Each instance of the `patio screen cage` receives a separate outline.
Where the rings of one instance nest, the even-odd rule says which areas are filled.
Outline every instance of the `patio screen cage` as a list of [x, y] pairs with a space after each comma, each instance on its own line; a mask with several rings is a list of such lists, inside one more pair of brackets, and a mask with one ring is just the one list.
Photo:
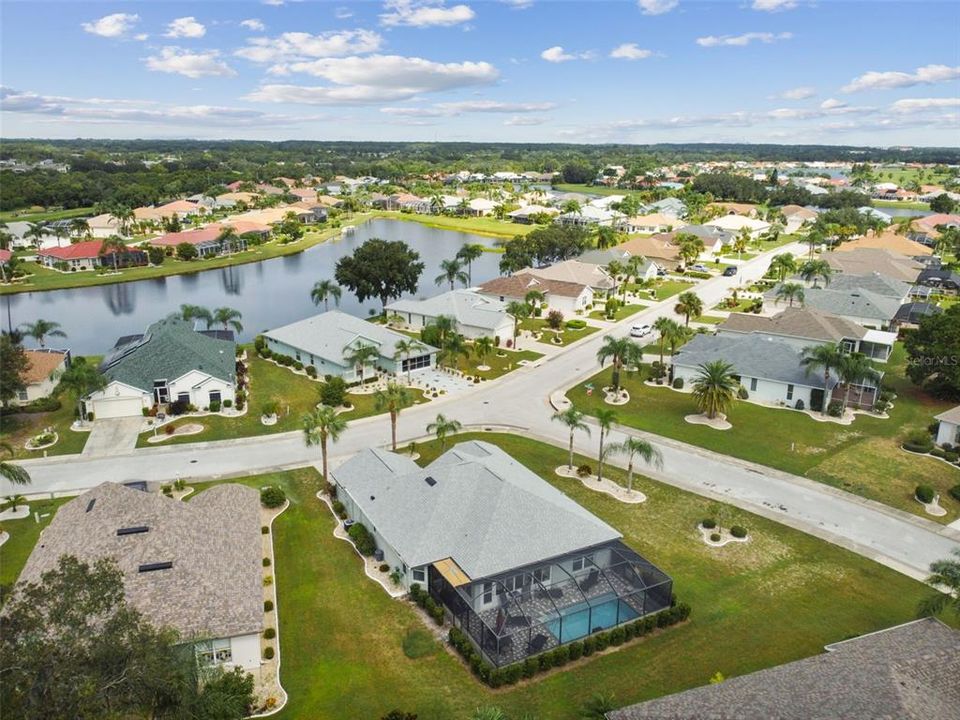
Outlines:
[[497, 667], [508, 665], [564, 644], [668, 608], [671, 602], [672, 579], [619, 540], [453, 587], [433, 565], [429, 569], [430, 593], [450, 610], [458, 627], [468, 634], [487, 660]]

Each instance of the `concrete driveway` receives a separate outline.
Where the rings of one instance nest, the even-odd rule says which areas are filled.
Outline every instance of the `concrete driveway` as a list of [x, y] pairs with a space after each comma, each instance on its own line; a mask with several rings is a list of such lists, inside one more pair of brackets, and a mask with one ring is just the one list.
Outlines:
[[83, 451], [83, 455], [89, 457], [102, 457], [126, 454], [135, 448], [139, 432], [143, 424], [143, 417], [126, 417], [124, 418], [100, 419], [94, 421], [94, 425]]

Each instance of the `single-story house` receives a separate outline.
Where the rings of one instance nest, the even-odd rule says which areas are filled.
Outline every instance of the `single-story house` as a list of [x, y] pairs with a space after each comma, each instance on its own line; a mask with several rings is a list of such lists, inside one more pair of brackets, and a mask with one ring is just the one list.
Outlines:
[[893, 219], [892, 215], [871, 206], [865, 206], [858, 208], [858, 212], [868, 217], [878, 220], [883, 223], [888, 225], [892, 223]]
[[88, 231], [93, 238], [107, 238], [116, 235], [122, 235], [118, 221], [110, 213], [104, 213], [87, 219], [88, 227]]
[[916, 281], [924, 266], [917, 260], [889, 250], [863, 248], [854, 250], [847, 250], [843, 252], [829, 252], [822, 255], [833, 270], [854, 275], [867, 275], [875, 272], [888, 277], [912, 283]]
[[669, 232], [684, 227], [687, 223], [675, 217], [661, 213], [653, 213], [642, 215], [634, 216], [627, 219], [624, 227], [625, 231], [631, 234], [640, 233], [651, 234], [665, 232]]
[[569, 212], [558, 215], [554, 221], [558, 224], [584, 227], [601, 226], [620, 226], [625, 216], [621, 213], [603, 208], [599, 208], [589, 205], [585, 205], [575, 212]]
[[468, 204], [467, 214], [473, 216], [487, 216], [494, 212], [499, 203], [485, 198], [474, 198], [469, 201]]
[[558, 310], [568, 317], [587, 310], [591, 307], [594, 301], [594, 291], [589, 285], [539, 277], [526, 273], [520, 273], [509, 276], [504, 276], [487, 281], [476, 288], [478, 294], [507, 303], [512, 301], [525, 302], [526, 295], [531, 291], [536, 290], [545, 294], [545, 304], [549, 310]]
[[[597, 265], [605, 267], [611, 262], [615, 261], [625, 265], [634, 255], [620, 247], [615, 248], [595, 249], [586, 252], [576, 258], [579, 263]], [[642, 255], [637, 255], [644, 259], [636, 276], [637, 280], [641, 282], [655, 278], [659, 268], [656, 263]]]
[[820, 213], [812, 209], [797, 205], [786, 205], [780, 208], [780, 211], [786, 220], [785, 231], [788, 234], [796, 233], [804, 224], [814, 222]]
[[661, 233], [650, 236], [638, 236], [613, 248], [620, 252], [625, 252], [631, 255], [640, 255], [668, 270], [676, 269], [681, 263], [679, 248], [674, 242], [675, 233]]
[[603, 266], [582, 262], [578, 259], [570, 259], [542, 268], [527, 268], [517, 271], [521, 274], [528, 274], [540, 278], [552, 280], [557, 280], [590, 286], [594, 291], [595, 295], [602, 295], [619, 287], [616, 279], [611, 277]]
[[881, 233], [870, 231], [863, 237], [839, 244], [835, 249], [836, 252], [848, 252], [860, 249], [884, 249], [908, 257], [928, 256], [932, 254], [932, 249], [888, 228]]
[[844, 291], [862, 289], [884, 296], [898, 299], [901, 303], [907, 301], [911, 294], [912, 284], [875, 272], [862, 275], [855, 275], [851, 273], [835, 273], [830, 278], [828, 288], [837, 291]]
[[26, 387], [18, 392], [17, 396], [11, 402], [16, 405], [22, 405], [51, 395], [59, 382], [58, 375], [69, 367], [70, 361], [70, 351], [44, 348], [23, 350], [29, 363], [23, 378]]
[[705, 223], [705, 225], [738, 234], [745, 229], [749, 232], [751, 238], [756, 239], [771, 228], [771, 224], [751, 217], [746, 217], [733, 214], [725, 215]]
[[[804, 306], [827, 314], [841, 317], [869, 328], [884, 329], [890, 326], [902, 304], [901, 300], [876, 293], [858, 286], [853, 285], [843, 289], [835, 289], [831, 286], [806, 288], [804, 292]], [[777, 302], [776, 286], [764, 294], [765, 301], [772, 305]]]
[[687, 216], [687, 207], [683, 201], [675, 197], [671, 197], [656, 201], [648, 205], [644, 206], [644, 213], [660, 213], [667, 216], [677, 218], [683, 218]]
[[927, 268], [921, 271], [919, 276], [916, 281], [924, 286], [940, 288], [946, 290], [956, 291], [960, 290], [960, 273], [941, 267]]
[[910, 238], [924, 244], [931, 245], [940, 237], [941, 232], [938, 228], [944, 227], [949, 228], [960, 228], [960, 215], [956, 214], [937, 213], [932, 215], [917, 218], [912, 221], [911, 226]]
[[747, 203], [725, 202], [712, 202], [707, 205], [707, 208], [719, 210], [724, 215], [735, 215], [745, 217], [754, 218], [758, 218], [758, 210], [756, 205]]
[[434, 367], [438, 349], [424, 343], [414, 356], [399, 356], [396, 350], [397, 342], [410, 340], [408, 336], [337, 310], [331, 310], [263, 333], [268, 348], [273, 352], [293, 357], [305, 366], [313, 366], [321, 378], [327, 375], [343, 377], [348, 383], [359, 382], [361, 375], [359, 366], [354, 366], [346, 359], [352, 349], [360, 345], [374, 346], [379, 352], [378, 358], [363, 367], [363, 378], [368, 379], [374, 376], [377, 369], [398, 374], [420, 369]]
[[391, 211], [400, 211], [404, 210], [420, 214], [429, 214], [431, 211], [431, 203], [429, 199], [425, 199], [409, 193], [399, 193], [388, 196], [381, 204], [377, 205], [383, 209]]
[[253, 193], [247, 192], [232, 192], [222, 194], [216, 197], [215, 202], [215, 207], [229, 209], [234, 207], [241, 202], [247, 205], [254, 205], [259, 196]]
[[404, 588], [417, 584], [442, 605], [490, 663], [503, 666], [589, 635], [593, 630], [609, 628], [669, 607], [672, 579], [623, 543], [622, 535], [494, 445], [479, 441], [460, 443], [423, 468], [405, 456], [370, 448], [362, 451], [332, 472], [338, 500], [344, 504], [350, 522], [361, 523], [371, 533], [384, 562], [399, 573]]
[[960, 445], [960, 406], [955, 407], [940, 414], [934, 417], [939, 422], [936, 440], [937, 445]]
[[140, 416], [145, 408], [175, 402], [194, 405], [199, 408], [209, 407], [212, 402], [235, 401], [236, 363], [236, 345], [229, 331], [196, 331], [192, 323], [172, 315], [149, 326], [143, 335], [126, 336], [119, 339], [100, 364], [100, 370], [107, 379], [107, 386], [84, 399], [85, 413], [93, 412], [97, 418]]
[[[217, 223], [206, 226], [202, 228], [166, 234], [150, 241], [151, 245], [164, 248], [174, 248], [183, 243], [193, 245], [197, 250], [200, 257], [206, 257], [234, 251], [242, 251], [247, 249], [247, 242], [237, 230], [238, 236], [228, 243], [221, 241], [221, 237], [228, 224], [247, 222], [238, 220], [230, 223], [221, 224]], [[254, 227], [263, 227], [258, 223], [254, 223]]]
[[118, 268], [129, 267], [147, 264], [147, 253], [140, 248], [128, 246], [125, 251], [117, 251], [112, 249], [106, 253], [102, 253], [103, 242], [99, 240], [90, 240], [59, 247], [50, 247], [38, 251], [38, 256], [42, 264], [46, 267], [54, 268], [62, 263], [66, 263], [66, 269], [70, 271], [81, 270], [92, 270], [102, 267], [113, 267], [115, 254]]
[[56, 568], [62, 555], [70, 555], [85, 563], [114, 559], [122, 573], [125, 600], [154, 626], [176, 629], [182, 641], [192, 643], [203, 665], [257, 669], [260, 665], [260, 634], [264, 627], [260, 495], [255, 489], [236, 484], [222, 484], [199, 493], [188, 503], [107, 481], [67, 502], [58, 510], [31, 553], [16, 586], [40, 582], [42, 574]]
[[506, 303], [480, 295], [470, 290], [456, 289], [433, 297], [421, 300], [398, 300], [386, 306], [387, 315], [397, 315], [401, 317], [405, 326], [413, 330], [419, 330], [435, 321], [438, 316], [452, 317], [456, 323], [456, 332], [470, 339], [482, 337], [498, 338], [503, 343], [513, 338], [514, 318], [506, 312]]
[[773, 718], [780, 720], [876, 720], [880, 718], [923, 718], [927, 720], [955, 720], [960, 702], [960, 634], [932, 616], [827, 645], [824, 653], [619, 709], [606, 714], [609, 720], [766, 720]]
[[538, 216], [555, 216], [560, 212], [556, 208], [533, 204], [531, 204], [510, 212], [507, 214], [513, 222], [525, 224], [530, 224], [534, 222], [534, 218]]
[[706, 253], [711, 254], [716, 254], [721, 252], [724, 248], [732, 243], [736, 236], [736, 233], [711, 225], [706, 224], [702, 225], [686, 225], [681, 229], [670, 234], [675, 242], [676, 236], [680, 234], [687, 234], [694, 235], [702, 240], [704, 244]]

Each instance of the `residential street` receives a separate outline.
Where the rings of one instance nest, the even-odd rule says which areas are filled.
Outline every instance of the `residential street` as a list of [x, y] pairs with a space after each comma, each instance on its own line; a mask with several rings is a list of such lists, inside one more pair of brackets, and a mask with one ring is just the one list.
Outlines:
[[[931, 561], [946, 557], [953, 548], [960, 547], [960, 533], [809, 480], [720, 455], [679, 442], [649, 435], [664, 454], [663, 471], [646, 473], [659, 480], [704, 495], [713, 496], [849, 548], [915, 577], [923, 577]], [[22, 462], [33, 478], [30, 493], [75, 491], [94, 486], [103, 481], [209, 479], [299, 466], [320, 461], [317, 448], [306, 448], [299, 432], [253, 438], [145, 449], [103, 457], [71, 456]], [[510, 428], [564, 447], [568, 439], [565, 428], [551, 420], [550, 396], [562, 397], [562, 391], [597, 371], [596, 353], [605, 333], [598, 333], [534, 366], [523, 368], [467, 394], [441, 399], [403, 411], [398, 423], [401, 442], [424, 436], [426, 426], [440, 411], [471, 428]], [[365, 447], [389, 444], [389, 421], [383, 416], [354, 422], [332, 450], [336, 463]], [[741, 278], [716, 277], [695, 288], [707, 309], [718, 303]], [[797, 243], [770, 251], [743, 264], [743, 285], [763, 274], [772, 255], [788, 251], [802, 256], [806, 249]], [[610, 332], [626, 335], [631, 324], [652, 322], [661, 315], [672, 315], [675, 297], [617, 324]], [[588, 456], [596, 453], [596, 438], [578, 434], [576, 448]], [[621, 431], [611, 434], [611, 441], [623, 440]], [[14, 492], [4, 481], [0, 494]]]

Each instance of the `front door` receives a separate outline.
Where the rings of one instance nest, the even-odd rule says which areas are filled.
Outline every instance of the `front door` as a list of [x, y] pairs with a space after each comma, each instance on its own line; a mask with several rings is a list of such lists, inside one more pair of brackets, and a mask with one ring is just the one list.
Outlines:
[[810, 399], [810, 410], [819, 412], [823, 410], [824, 390], [815, 388], [811, 390]]

